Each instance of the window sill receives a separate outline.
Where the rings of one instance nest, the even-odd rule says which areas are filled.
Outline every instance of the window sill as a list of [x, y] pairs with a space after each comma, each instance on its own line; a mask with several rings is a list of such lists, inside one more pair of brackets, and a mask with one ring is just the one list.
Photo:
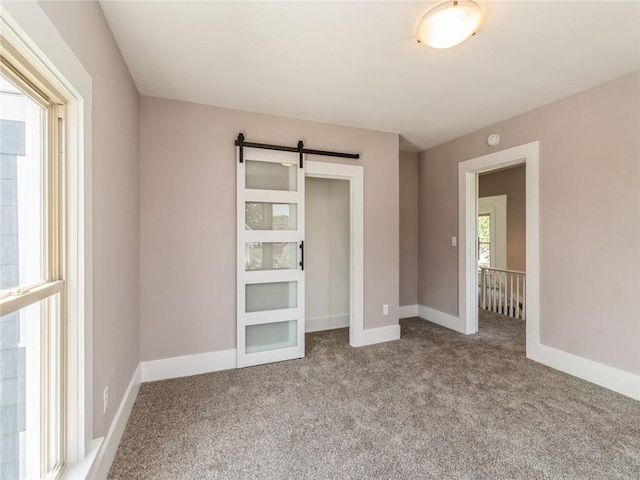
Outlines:
[[59, 480], [84, 480], [89, 478], [89, 474], [94, 464], [101, 446], [104, 441], [104, 437], [100, 437], [92, 441], [90, 449], [87, 455], [82, 459], [68, 466], [62, 473]]

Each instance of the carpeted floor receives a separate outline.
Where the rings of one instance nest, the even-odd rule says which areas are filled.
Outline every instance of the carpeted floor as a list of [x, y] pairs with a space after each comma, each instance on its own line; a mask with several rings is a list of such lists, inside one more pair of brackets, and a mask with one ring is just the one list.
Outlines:
[[306, 359], [143, 384], [110, 472], [111, 479], [523, 479], [640, 479], [640, 403], [525, 359], [523, 322], [496, 315], [482, 314], [479, 335], [464, 336], [419, 319], [402, 320], [402, 338], [398, 341], [354, 349], [348, 345], [348, 329], [308, 334]]

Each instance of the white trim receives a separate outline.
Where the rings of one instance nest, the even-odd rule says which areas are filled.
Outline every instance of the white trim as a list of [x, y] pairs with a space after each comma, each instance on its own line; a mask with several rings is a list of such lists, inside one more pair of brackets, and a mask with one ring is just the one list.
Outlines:
[[459, 163], [459, 235], [460, 239], [459, 262], [459, 327], [464, 326], [464, 333], [470, 334], [477, 331], [477, 307], [478, 275], [467, 273], [477, 271], [475, 244], [477, 238], [475, 216], [476, 216], [477, 180], [478, 173], [514, 165], [525, 163], [526, 173], [526, 269], [527, 276], [526, 293], [527, 310], [526, 335], [526, 352], [527, 358], [636, 399], [640, 399], [640, 376], [540, 344], [540, 272], [539, 217], [539, 142], [536, 141], [479, 157]]
[[460, 333], [466, 333], [465, 328], [465, 323], [460, 318], [432, 308], [421, 305], [418, 305], [418, 316], [423, 319]]
[[526, 288], [525, 292], [526, 302], [526, 344], [527, 356], [540, 342], [540, 272], [539, 207], [539, 144], [535, 141], [535, 150], [528, 154], [525, 166], [526, 182], [526, 254], [525, 258], [526, 270]]
[[400, 325], [393, 325], [365, 330], [362, 333], [361, 340], [358, 347], [376, 344], [400, 339]]
[[418, 316], [418, 306], [419, 305], [415, 304], [414, 305], [410, 305], [400, 306], [400, 319], [416, 317]]
[[334, 315], [326, 317], [306, 318], [305, 328], [307, 333], [329, 330], [341, 328], [349, 327], [350, 323], [350, 317], [348, 313], [344, 313], [346, 314]]
[[[369, 338], [364, 329], [364, 167], [359, 165], [338, 164], [326, 162], [308, 161], [305, 164], [306, 176], [310, 177], [348, 180], [350, 184], [350, 320], [349, 341], [350, 345], [356, 347], [369, 344], [365, 338]], [[399, 325], [397, 330], [399, 339]]]
[[[236, 353], [234, 349], [144, 362], [139, 364], [126, 391], [107, 436], [103, 439], [95, 439], [87, 459], [95, 458], [92, 468], [86, 476], [86, 465], [78, 465], [64, 473], [63, 479], [95, 478], [102, 479], [107, 476], [142, 382], [175, 378], [235, 368]], [[538, 362], [640, 401], [640, 376], [611, 367], [539, 344], [530, 358]], [[412, 310], [415, 306], [421, 318], [464, 334], [464, 326], [457, 317], [422, 305], [404, 307]], [[364, 330], [362, 346], [370, 345], [400, 339], [400, 325]]]
[[527, 278], [526, 290], [527, 306], [527, 352], [531, 342], [539, 343], [539, 174], [539, 142], [536, 141], [479, 157], [459, 163], [458, 167], [459, 189], [459, 316], [464, 325], [464, 333], [471, 334], [478, 331], [478, 275], [467, 272], [477, 272], [477, 208], [478, 174], [484, 172], [525, 163], [526, 167], [526, 256]]
[[63, 470], [61, 476], [61, 480], [84, 480], [90, 478], [89, 475], [92, 468], [102, 447], [104, 440], [104, 436], [94, 440], [91, 443], [87, 453], [84, 458], [68, 467]]
[[530, 359], [571, 375], [632, 398], [640, 401], [640, 375], [635, 374], [618, 369], [559, 350], [539, 344], [532, 348], [527, 347], [527, 357]]
[[[640, 401], [640, 376], [583, 358], [538, 343], [534, 348], [527, 348], [527, 358], [568, 374]], [[418, 305], [419, 317], [458, 332], [465, 333], [465, 325], [458, 317], [427, 307]]]
[[189, 376], [236, 368], [236, 349], [210, 352], [141, 362], [141, 376], [142, 382], [147, 382]]
[[115, 457], [117, 449], [128, 421], [140, 387], [142, 374], [142, 366], [140, 363], [135, 371], [127, 388], [107, 434], [104, 439], [93, 464], [86, 478], [97, 479], [99, 480], [107, 478], [112, 463]]

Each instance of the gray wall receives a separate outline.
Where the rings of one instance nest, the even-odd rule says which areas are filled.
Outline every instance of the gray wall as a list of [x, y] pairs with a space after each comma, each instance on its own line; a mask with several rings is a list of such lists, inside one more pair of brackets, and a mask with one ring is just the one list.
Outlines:
[[[233, 141], [242, 130], [249, 141], [294, 145], [301, 139], [311, 148], [362, 153], [358, 161], [309, 156], [309, 160], [327, 161], [364, 165], [365, 200], [364, 239], [364, 328], [368, 329], [398, 324], [399, 262], [398, 135], [298, 120], [143, 96], [140, 101], [141, 233], [140, 259], [141, 341], [142, 361], [235, 348], [236, 290], [236, 151]], [[389, 316], [382, 316], [383, 303], [390, 304]]]
[[479, 197], [484, 197], [500, 195], [507, 195], [507, 243], [506, 247], [507, 269], [522, 271], [526, 271], [526, 214], [525, 210], [526, 200], [526, 182], [525, 165], [515, 167], [485, 174], [479, 176]]
[[420, 266], [419, 297], [420, 304], [454, 315], [458, 315], [458, 250], [450, 245], [450, 237], [458, 232], [457, 163], [495, 151], [485, 143], [490, 132], [499, 132], [501, 139], [499, 150], [540, 140], [540, 320], [541, 342], [545, 345], [633, 373], [640, 373], [640, 330], [638, 292], [640, 265], [640, 205], [639, 201], [640, 183], [640, 81], [639, 74], [635, 73], [444, 144], [421, 153], [419, 157]]
[[307, 177], [305, 187], [305, 313], [307, 327], [311, 327], [315, 319], [335, 318], [337, 316], [349, 316], [350, 310], [350, 196], [349, 181], [342, 180]]
[[400, 178], [399, 191], [400, 211], [399, 215], [400, 223], [400, 305], [416, 305], [418, 298], [418, 168], [418, 153], [400, 152], [399, 172]]
[[[97, 2], [40, 2], [41, 6], [92, 78], [93, 98], [92, 132], [93, 188], [92, 206], [93, 236], [93, 396], [94, 437], [98, 437], [106, 434], [139, 361], [139, 297], [138, 293], [139, 249], [138, 93]], [[103, 415], [102, 392], [109, 385], [109, 410]]]

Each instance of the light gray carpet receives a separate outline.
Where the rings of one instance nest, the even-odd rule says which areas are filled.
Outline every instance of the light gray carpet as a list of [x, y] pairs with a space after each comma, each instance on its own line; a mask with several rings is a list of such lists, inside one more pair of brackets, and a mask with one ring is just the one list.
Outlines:
[[524, 323], [497, 315], [483, 314], [480, 334], [468, 337], [418, 319], [402, 320], [402, 340], [356, 349], [349, 347], [347, 329], [308, 334], [306, 359], [144, 384], [141, 389], [109, 475], [113, 479], [412, 479], [438, 478], [455, 479], [587, 479], [640, 478], [640, 403], [524, 359]]

